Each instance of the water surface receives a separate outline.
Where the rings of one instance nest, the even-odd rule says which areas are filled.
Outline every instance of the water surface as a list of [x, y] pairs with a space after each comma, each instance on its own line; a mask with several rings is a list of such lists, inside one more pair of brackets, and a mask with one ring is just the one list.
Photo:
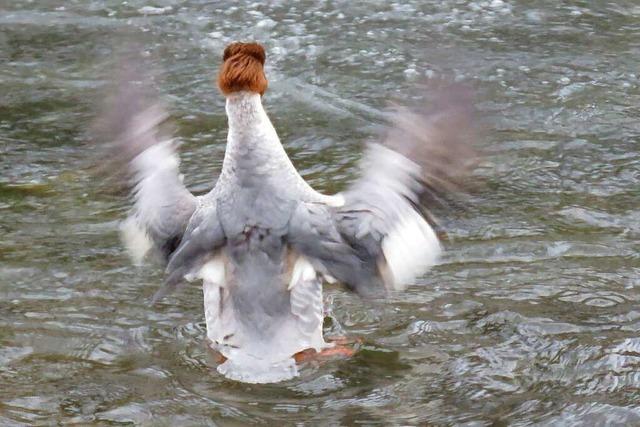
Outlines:
[[[0, 425], [234, 425], [282, 423], [308, 425], [640, 425], [640, 199], [639, 108], [640, 8], [636, 2], [524, 1], [295, 2], [140, 1], [41, 2], [0, 2], [0, 381]], [[154, 267], [132, 268], [118, 239], [117, 224], [127, 211], [126, 200], [106, 192], [85, 167], [93, 149], [84, 135], [106, 82], [106, 71], [118, 45], [132, 38], [138, 40], [162, 74], [157, 83], [178, 122], [186, 182], [196, 193], [209, 189], [221, 164], [225, 137], [224, 103], [213, 84], [223, 46], [231, 40], [254, 39], [267, 45], [270, 88], [264, 100], [288, 152], [305, 177], [321, 191], [337, 191], [353, 179], [363, 140], [372, 136], [388, 100], [410, 101], [416, 82], [446, 74], [475, 87], [481, 116], [491, 125], [482, 144], [488, 158], [477, 173], [486, 185], [471, 198], [469, 211], [448, 217], [449, 237], [441, 264], [405, 293], [394, 296], [387, 305], [371, 305], [334, 287], [328, 287], [334, 321], [327, 321], [326, 333], [343, 333], [363, 339], [361, 352], [352, 359], [303, 368], [301, 377], [281, 384], [254, 386], [222, 379], [203, 343], [205, 335], [201, 290], [195, 285], [151, 308], [148, 301], [163, 277]]]

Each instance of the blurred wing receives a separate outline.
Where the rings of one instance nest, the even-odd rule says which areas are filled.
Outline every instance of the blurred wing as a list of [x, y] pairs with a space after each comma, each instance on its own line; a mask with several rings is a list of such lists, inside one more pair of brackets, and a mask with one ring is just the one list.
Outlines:
[[123, 239], [135, 262], [140, 262], [151, 249], [158, 253], [166, 261], [179, 244], [189, 221], [197, 206], [197, 200], [183, 185], [179, 172], [179, 159], [174, 141], [161, 133], [161, 125], [169, 116], [157, 101], [151, 101], [150, 90], [142, 84], [143, 78], [140, 65], [129, 63], [123, 69], [117, 82], [116, 93], [105, 111], [99, 119], [95, 130], [101, 133], [101, 138], [109, 141], [110, 156], [102, 160], [104, 170], [112, 175], [124, 174], [132, 189], [133, 208], [121, 227]]
[[151, 248], [160, 254], [163, 260], [167, 261], [181, 241], [188, 223], [197, 206], [197, 200], [184, 186], [180, 179], [178, 170], [179, 160], [171, 141], [161, 141], [145, 150], [134, 158], [130, 164], [134, 179], [133, 195], [134, 205], [129, 216], [122, 224], [123, 239], [134, 260], [141, 261]]
[[420, 194], [419, 168], [415, 163], [396, 152], [381, 145], [370, 145], [364, 161], [367, 171], [363, 177], [344, 193], [345, 205], [337, 209], [334, 214], [336, 225], [341, 235], [358, 254], [363, 262], [376, 269], [386, 287], [390, 289], [400, 289], [425, 272], [436, 262], [441, 250], [439, 241], [432, 227], [428, 221], [428, 212], [420, 204]]
[[437, 204], [448, 206], [449, 195], [460, 190], [462, 181], [472, 165], [475, 152], [472, 146], [475, 139], [472, 104], [469, 90], [459, 86], [446, 86], [427, 93], [430, 98], [429, 108], [411, 110], [398, 108], [391, 115], [392, 126], [381, 143], [370, 144], [361, 163], [362, 177], [343, 193], [345, 203], [335, 211], [334, 217], [339, 233], [355, 250], [361, 259], [372, 268], [376, 266], [387, 289], [401, 289], [434, 265], [441, 251], [441, 247], [434, 229], [436, 222], [431, 210]]

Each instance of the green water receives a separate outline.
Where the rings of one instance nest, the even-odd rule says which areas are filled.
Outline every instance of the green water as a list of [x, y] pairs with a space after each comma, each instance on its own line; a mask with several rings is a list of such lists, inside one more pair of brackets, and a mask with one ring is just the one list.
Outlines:
[[[252, 3], [189, 1], [61, 1], [0, 2], [0, 425], [344, 425], [640, 425], [640, 89], [640, 7], [636, 1], [440, 1], [378, 2], [320, 1]], [[471, 197], [469, 211], [446, 218], [450, 238], [441, 265], [386, 305], [371, 305], [333, 286], [327, 289], [335, 322], [327, 322], [327, 332], [339, 331], [363, 340], [361, 352], [351, 359], [304, 367], [300, 378], [280, 384], [255, 386], [228, 381], [215, 372], [215, 362], [206, 349], [201, 290], [195, 285], [151, 308], [148, 301], [163, 277], [156, 269], [132, 267], [118, 239], [117, 227], [127, 208], [126, 200], [105, 190], [88, 168], [97, 150], [87, 142], [86, 131], [102, 95], [115, 49], [131, 38], [139, 41], [162, 74], [157, 84], [170, 105], [182, 140], [182, 169], [190, 189], [199, 193], [210, 188], [221, 164], [225, 137], [224, 101], [213, 84], [223, 45], [236, 39], [255, 39], [267, 45], [270, 86], [264, 102], [294, 163], [317, 189], [336, 192], [353, 179], [362, 141], [372, 135], [388, 100], [407, 101], [416, 82], [430, 77], [451, 76], [474, 87], [486, 132], [482, 145], [487, 157], [476, 175], [485, 185]]]

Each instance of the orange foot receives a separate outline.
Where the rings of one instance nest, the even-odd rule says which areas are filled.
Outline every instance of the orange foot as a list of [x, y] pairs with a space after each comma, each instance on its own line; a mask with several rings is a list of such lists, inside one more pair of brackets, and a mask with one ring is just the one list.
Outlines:
[[[362, 341], [359, 339], [351, 339], [341, 336], [339, 337], [335, 337], [327, 338], [327, 341], [333, 343], [334, 347], [326, 348], [318, 352], [313, 349], [309, 349], [296, 353], [293, 357], [297, 363], [302, 363], [317, 360], [323, 360], [333, 358], [347, 358], [351, 357], [357, 352], [357, 348]], [[226, 357], [216, 350], [213, 349], [210, 345], [206, 345], [216, 364], [223, 364], [227, 359]]]
[[357, 351], [357, 346], [360, 342], [360, 340], [351, 340], [345, 337], [335, 337], [327, 340], [334, 344], [334, 347], [326, 348], [318, 352], [313, 349], [308, 349], [297, 353], [293, 356], [297, 363], [308, 362], [314, 360], [320, 360], [332, 358], [348, 358], [353, 356]]
[[227, 357], [226, 357], [216, 350], [207, 345], [206, 347], [213, 359], [215, 364], [220, 364], [224, 363], [227, 359]]

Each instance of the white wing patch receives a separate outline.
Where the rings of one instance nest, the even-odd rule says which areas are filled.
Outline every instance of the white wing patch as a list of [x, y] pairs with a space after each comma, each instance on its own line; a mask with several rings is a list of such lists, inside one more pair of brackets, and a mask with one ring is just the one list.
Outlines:
[[[132, 160], [132, 166], [135, 171], [137, 183], [134, 190], [135, 205], [134, 209], [152, 228], [162, 222], [162, 213], [168, 202], [167, 197], [176, 186], [176, 182], [181, 184], [178, 170], [179, 160], [172, 147], [173, 142], [169, 140], [161, 142], [146, 149]], [[169, 199], [172, 204], [180, 200]]]
[[316, 274], [315, 270], [309, 261], [305, 257], [299, 256], [294, 264], [289, 285], [288, 286], [288, 290], [290, 290], [299, 283], [306, 281], [316, 279]]
[[391, 276], [391, 287], [395, 290], [402, 290], [416, 278], [423, 274], [436, 263], [442, 249], [436, 234], [430, 225], [414, 210], [408, 210], [407, 213], [384, 239], [382, 243], [382, 250]]
[[209, 283], [214, 284], [220, 287], [225, 287], [226, 273], [225, 264], [222, 256], [216, 256], [216, 257], [204, 264], [199, 271], [196, 277], [197, 278]]
[[139, 224], [134, 215], [132, 215], [120, 223], [120, 230], [121, 238], [133, 263], [138, 266], [141, 265], [145, 257], [152, 247], [153, 243], [144, 228]]

